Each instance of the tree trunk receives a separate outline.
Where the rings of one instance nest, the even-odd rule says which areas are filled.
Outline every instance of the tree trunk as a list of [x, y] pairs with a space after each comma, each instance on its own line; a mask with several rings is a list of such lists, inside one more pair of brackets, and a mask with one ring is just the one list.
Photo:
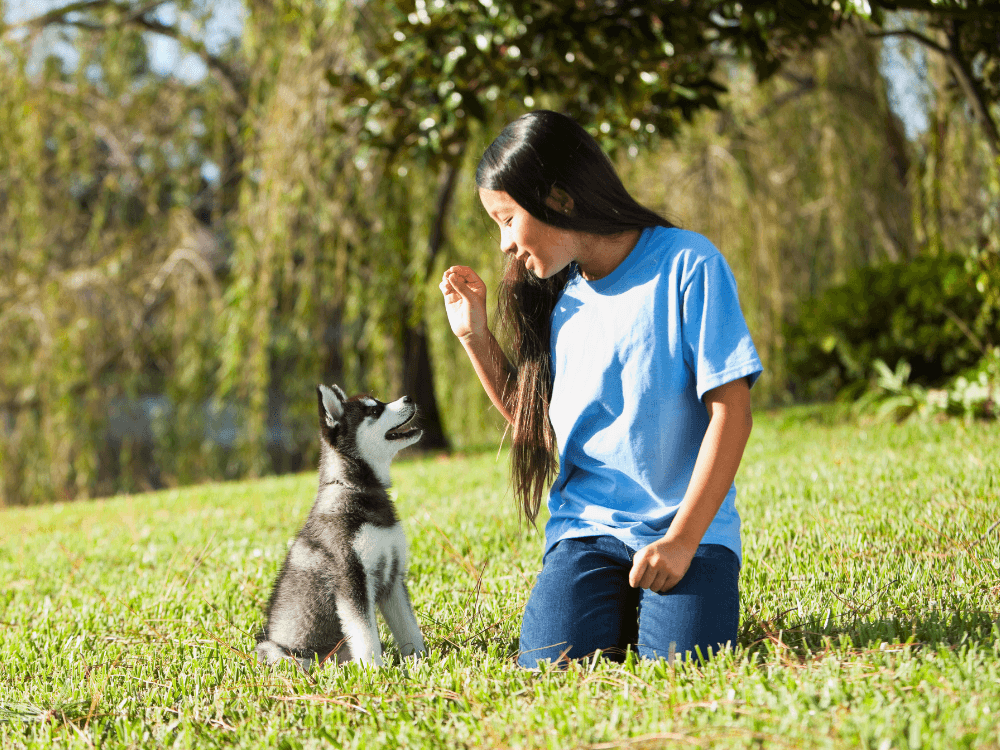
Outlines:
[[[423, 317], [414, 325], [411, 305], [404, 305], [402, 321], [403, 365], [403, 379], [404, 393], [414, 399], [420, 410], [420, 422], [424, 435], [420, 443], [421, 448], [427, 450], [448, 450], [450, 446], [444, 431], [435, 393], [433, 372], [425, 323]], [[447, 216], [451, 206], [464, 151], [464, 143], [457, 154], [446, 163], [444, 176], [438, 192], [434, 218], [428, 240], [428, 251], [422, 279], [417, 280], [415, 294], [421, 294], [445, 241], [445, 228]]]
[[403, 375], [403, 392], [414, 400], [419, 408], [419, 425], [424, 433], [418, 447], [425, 450], [448, 450], [450, 446], [445, 435], [435, 393], [433, 373], [425, 328], [422, 323], [419, 327], [405, 327], [403, 333], [404, 360]]

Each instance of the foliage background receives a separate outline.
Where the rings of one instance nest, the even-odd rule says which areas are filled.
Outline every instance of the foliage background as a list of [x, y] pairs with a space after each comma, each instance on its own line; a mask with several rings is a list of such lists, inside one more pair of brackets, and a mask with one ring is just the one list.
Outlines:
[[[460, 449], [499, 442], [502, 427], [447, 328], [436, 285], [443, 269], [456, 262], [475, 266], [491, 284], [500, 270], [494, 239], [469, 180], [474, 162], [501, 125], [527, 109], [545, 106], [574, 112], [605, 143], [637, 198], [715, 241], [735, 269], [746, 314], [768, 373], [754, 391], [758, 405], [825, 396], [873, 379], [875, 357], [916, 359], [926, 349], [951, 377], [998, 345], [1000, 182], [997, 165], [998, 16], [988, 3], [900, 3], [911, 12], [886, 16], [875, 2], [866, 17], [821, 3], [802, 3], [803, 23], [787, 24], [768, 2], [743, 17], [732, 3], [634, 4], [632, 16], [618, 17], [604, 3], [543, 12], [517, 2], [321, 4], [291, 0], [247, 2], [237, 38], [211, 41], [214, 4], [200, 0], [145, 5], [88, 0], [59, 6], [2, 29], [0, 85], [0, 504], [31, 503], [302, 469], [315, 460], [312, 388], [321, 380], [388, 398], [413, 393], [427, 413], [430, 447]], [[871, 312], [871, 329], [852, 343], [860, 300], [887, 300], [860, 270], [887, 264], [924, 273], [929, 324], [912, 305]], [[927, 130], [909, 134], [892, 107], [881, 54], [890, 42], [909, 57], [926, 87]], [[155, 39], [175, 39], [205, 70], [196, 78], [159, 70], [149, 52]], [[927, 323], [934, 341], [917, 343], [907, 332]], [[963, 268], [938, 285], [937, 261]]]

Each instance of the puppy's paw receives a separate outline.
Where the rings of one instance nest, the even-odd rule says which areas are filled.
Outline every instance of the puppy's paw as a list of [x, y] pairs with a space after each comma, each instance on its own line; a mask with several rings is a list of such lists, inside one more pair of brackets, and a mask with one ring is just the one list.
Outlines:
[[292, 658], [285, 649], [272, 641], [267, 641], [258, 642], [256, 649], [258, 663], [272, 665], [284, 659], [290, 659]]

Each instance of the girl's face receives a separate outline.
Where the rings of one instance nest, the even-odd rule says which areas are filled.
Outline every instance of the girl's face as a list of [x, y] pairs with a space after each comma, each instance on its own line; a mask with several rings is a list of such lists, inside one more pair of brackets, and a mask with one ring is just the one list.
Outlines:
[[497, 223], [501, 230], [500, 249], [503, 253], [514, 256], [539, 278], [546, 279], [564, 269], [575, 259], [579, 248], [577, 233], [554, 227], [535, 218], [523, 208], [507, 192], [479, 189], [479, 195], [482, 203], [487, 212]]

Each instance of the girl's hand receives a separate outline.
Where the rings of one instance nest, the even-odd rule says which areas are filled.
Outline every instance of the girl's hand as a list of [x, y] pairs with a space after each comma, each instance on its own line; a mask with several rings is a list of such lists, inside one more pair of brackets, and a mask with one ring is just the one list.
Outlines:
[[629, 584], [634, 588], [648, 589], [656, 593], [665, 593], [678, 584], [687, 572], [695, 550], [689, 550], [683, 545], [664, 538], [645, 547], [635, 555], [629, 577]]
[[453, 333], [463, 341], [483, 336], [487, 331], [487, 321], [486, 302], [487, 292], [485, 283], [471, 268], [463, 266], [454, 266], [445, 271], [440, 287], [443, 294], [448, 320]]

